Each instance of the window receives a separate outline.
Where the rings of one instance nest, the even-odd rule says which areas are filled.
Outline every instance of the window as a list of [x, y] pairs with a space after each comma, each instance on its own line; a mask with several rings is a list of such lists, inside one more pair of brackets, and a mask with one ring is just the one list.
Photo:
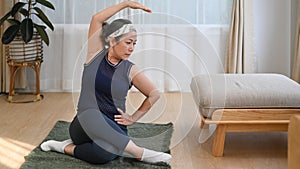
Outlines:
[[[173, 23], [178, 24], [182, 23], [201, 24], [214, 24], [212, 25], [228, 24], [230, 20], [232, 5], [234, 0], [190, 0], [186, 1], [180, 0], [135, 0], [141, 3], [153, 10], [153, 14], [149, 15], [139, 10], [132, 10], [128, 9], [117, 15], [116, 17], [124, 16], [129, 15], [130, 19], [133, 19], [134, 23], [147, 24], [171, 24]], [[122, 1], [123, 0], [89, 0], [85, 1], [79, 0], [50, 0], [55, 6], [57, 10], [47, 12], [49, 17], [52, 22], [59, 24], [88, 24], [92, 15], [98, 11]]]
[[[161, 13], [161, 17], [154, 20], [144, 19], [141, 23], [173, 23], [172, 20], [168, 20], [167, 18], [177, 18], [185, 21], [192, 24], [212, 24], [217, 25], [224, 24], [228, 24], [230, 20], [233, 0], [190, 0], [186, 1], [180, 0], [137, 0], [141, 3], [144, 4], [151, 9], [156, 13], [157, 12]], [[136, 13], [141, 13], [141, 11], [133, 11]], [[169, 15], [171, 17], [163, 17]]]
[[89, 0], [85, 1], [79, 0], [49, 0], [55, 7], [55, 11], [53, 11], [45, 9], [47, 14], [47, 15], [52, 22], [56, 24], [89, 24], [92, 15], [98, 11], [99, 11], [103, 9], [116, 3], [115, 1], [109, 0]]

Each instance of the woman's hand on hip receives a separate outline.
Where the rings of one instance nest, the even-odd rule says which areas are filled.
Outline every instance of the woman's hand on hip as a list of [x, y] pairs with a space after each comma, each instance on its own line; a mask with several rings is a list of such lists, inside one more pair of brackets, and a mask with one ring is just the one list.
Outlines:
[[120, 115], [116, 115], [114, 116], [114, 120], [119, 124], [127, 126], [132, 125], [135, 121], [132, 116], [126, 113], [124, 113], [121, 109], [117, 108], [120, 113]]

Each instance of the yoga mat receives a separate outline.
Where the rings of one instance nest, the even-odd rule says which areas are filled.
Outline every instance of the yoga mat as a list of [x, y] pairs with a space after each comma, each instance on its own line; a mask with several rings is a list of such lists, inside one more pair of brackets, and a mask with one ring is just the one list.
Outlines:
[[[108, 163], [104, 164], [98, 164], [96, 165], [88, 163], [67, 155], [54, 152], [43, 152], [38, 145], [29, 155], [25, 157], [25, 163], [21, 167], [21, 169], [87, 169], [170, 169], [171, 167], [164, 163], [148, 164], [150, 163], [141, 162], [135, 159], [131, 158], [120, 157]], [[141, 146], [158, 151], [170, 152], [169, 147], [172, 134], [173, 130], [173, 123], [163, 124], [141, 123], [136, 123], [133, 125], [128, 127], [128, 133], [129, 135], [135, 143]], [[59, 140], [65, 140], [69, 138], [68, 128], [70, 123], [63, 121], [58, 121], [43, 142], [50, 139]]]

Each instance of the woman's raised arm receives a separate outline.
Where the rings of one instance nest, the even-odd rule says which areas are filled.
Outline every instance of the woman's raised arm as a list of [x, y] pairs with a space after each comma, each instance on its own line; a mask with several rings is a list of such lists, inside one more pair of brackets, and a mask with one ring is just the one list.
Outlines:
[[126, 0], [120, 3], [109, 7], [93, 15], [90, 23], [88, 35], [88, 56], [86, 62], [86, 63], [90, 61], [95, 55], [97, 53], [102, 50], [104, 46], [103, 45], [100, 36], [101, 38], [102, 28], [102, 24], [115, 14], [123, 9], [128, 8], [135, 9], [139, 9], [143, 10], [147, 12], [151, 12], [151, 10], [137, 2], [129, 1], [130, 0]]

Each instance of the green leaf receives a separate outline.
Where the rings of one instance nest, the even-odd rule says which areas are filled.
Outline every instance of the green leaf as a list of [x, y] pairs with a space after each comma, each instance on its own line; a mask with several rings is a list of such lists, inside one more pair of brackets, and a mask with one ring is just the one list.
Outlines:
[[38, 33], [38, 35], [39, 33], [42, 39], [47, 45], [48, 47], [49, 45], [49, 38], [47, 32], [45, 31], [46, 27], [42, 25], [40, 25], [34, 24], [34, 26], [36, 29]]
[[7, 20], [11, 15], [11, 12], [8, 12], [7, 14], [0, 19], [0, 25], [2, 25], [6, 19]]
[[15, 19], [8, 19], [7, 21], [12, 25], [16, 25], [16, 24], [20, 25], [21, 24], [20, 21], [19, 21]]
[[52, 24], [49, 20], [48, 18], [40, 8], [36, 7], [32, 8], [38, 13], [34, 15], [38, 16], [52, 31], [54, 30], [54, 26]]
[[52, 3], [46, 0], [36, 0], [36, 2], [41, 4], [42, 5], [54, 10], [55, 10], [55, 8]]
[[2, 43], [4, 44], [8, 44], [14, 39], [18, 32], [20, 27], [20, 25], [11, 25], [11, 26], [7, 28], [2, 37]]
[[45, 30], [47, 27], [43, 25], [34, 24], [34, 27], [38, 26], [39, 27], [43, 28]]
[[19, 11], [24, 17], [29, 16], [29, 11], [27, 9], [21, 8]]
[[22, 2], [17, 2], [19, 3], [16, 3], [13, 7], [11, 11], [11, 16], [15, 16], [16, 13], [25, 5], [27, 4]]
[[27, 43], [32, 39], [33, 33], [33, 24], [32, 19], [28, 18], [27, 18], [22, 21], [20, 26], [22, 38], [25, 43]]

